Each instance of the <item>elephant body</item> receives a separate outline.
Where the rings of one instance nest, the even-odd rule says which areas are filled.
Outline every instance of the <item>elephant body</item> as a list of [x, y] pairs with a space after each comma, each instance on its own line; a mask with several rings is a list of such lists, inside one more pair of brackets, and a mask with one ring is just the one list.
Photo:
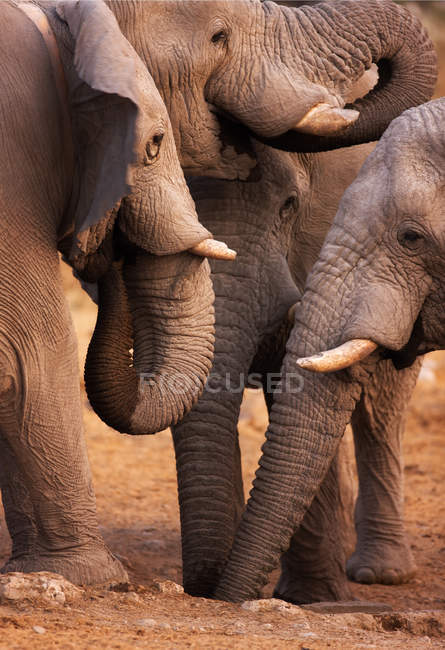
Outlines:
[[[351, 418], [360, 392], [368, 390], [383, 367], [394, 366], [402, 378], [419, 364], [418, 356], [431, 350], [444, 349], [445, 341], [443, 322], [444, 299], [443, 254], [445, 147], [443, 128], [445, 117], [445, 99], [441, 98], [405, 112], [391, 124], [342, 198], [338, 211], [307, 284], [299, 312], [299, 322], [295, 330], [297, 339], [291, 342], [293, 352], [304, 357], [317, 351], [318, 357], [303, 358], [298, 362], [302, 367], [322, 373], [324, 365], [337, 357], [338, 371], [331, 365], [329, 374], [315, 374], [311, 380], [315, 392], [325, 411], [322, 425], [314, 418], [309, 446], [318, 445], [327, 425], [336, 440], [344, 421]], [[361, 364], [352, 356], [348, 358], [348, 341], [356, 344], [371, 340], [373, 353], [361, 354]], [[313, 314], [321, 309], [332, 314], [330, 325], [322, 333], [314, 325]], [[331, 412], [334, 403], [342, 405], [340, 416]], [[306, 446], [303, 453], [307, 460], [310, 455]], [[321, 479], [316, 468], [316, 484]]]

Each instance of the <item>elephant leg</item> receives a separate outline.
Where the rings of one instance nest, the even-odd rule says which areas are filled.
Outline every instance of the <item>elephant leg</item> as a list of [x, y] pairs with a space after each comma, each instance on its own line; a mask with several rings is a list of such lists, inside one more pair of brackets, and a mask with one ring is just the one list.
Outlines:
[[345, 551], [347, 531], [344, 518], [344, 496], [342, 492], [342, 447], [338, 452], [318, 492], [298, 529], [292, 537], [289, 549], [281, 557], [281, 574], [274, 592], [274, 597], [296, 604], [302, 604], [312, 602], [342, 600], [351, 600], [351, 594], [344, 568], [346, 557]]
[[[0, 316], [0, 436], [2, 440], [1, 471], [2, 489], [8, 527], [14, 544], [12, 556], [1, 572], [18, 571], [25, 572], [50, 571], [62, 574], [74, 583], [87, 584], [126, 579], [126, 572], [105, 546], [98, 529], [95, 500], [83, 432], [77, 348], [73, 327], [62, 289], [58, 257], [55, 250], [47, 251], [43, 262], [32, 257], [37, 249], [43, 256], [46, 244], [32, 242], [23, 249], [21, 265], [13, 258], [14, 282], [2, 283], [2, 308]], [[11, 246], [1, 260], [0, 277], [7, 275], [7, 254], [15, 255]]]
[[0, 433], [0, 488], [7, 526], [12, 542], [11, 560], [18, 559], [22, 556], [31, 553], [35, 547], [37, 532], [33, 509], [28, 490], [25, 484], [14, 454], [7, 440]]
[[193, 596], [211, 597], [225, 564], [244, 505], [244, 499], [237, 422], [243, 392], [232, 393], [225, 390], [212, 394], [207, 389], [195, 407], [173, 430], [177, 469], [182, 541], [183, 583], [186, 592]]
[[347, 563], [347, 573], [350, 580], [366, 583], [400, 584], [412, 577], [416, 569], [405, 532], [403, 520], [403, 458], [401, 445], [407, 407], [419, 373], [421, 362], [417, 361], [412, 367], [397, 372], [394, 368], [392, 362], [388, 360], [379, 364], [363, 394], [353, 415], [352, 422], [359, 479], [359, 493], [355, 509], [355, 519], [357, 542], [355, 551]]

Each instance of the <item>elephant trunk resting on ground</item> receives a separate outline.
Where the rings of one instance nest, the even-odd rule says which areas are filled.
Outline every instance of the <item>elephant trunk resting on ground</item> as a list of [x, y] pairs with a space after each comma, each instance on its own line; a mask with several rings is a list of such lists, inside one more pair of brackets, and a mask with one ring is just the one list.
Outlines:
[[[213, 594], [227, 559], [244, 504], [237, 422], [244, 386], [262, 384], [270, 409], [292, 323], [287, 321], [287, 312], [301, 294], [308, 273], [317, 257], [343, 191], [353, 180], [372, 145], [318, 154], [288, 154], [252, 142], [258, 161], [255, 176], [243, 184], [198, 178], [189, 183], [203, 224], [238, 248], [237, 260], [227, 266], [215, 261], [211, 262], [215, 298], [215, 353], [213, 367], [203, 395], [193, 409], [173, 430], [178, 471], [178, 485], [181, 517], [184, 586], [188, 593], [209, 596]], [[373, 567], [376, 580], [389, 580], [395, 568], [398, 576], [408, 577], [413, 572], [413, 561], [404, 537], [402, 476], [400, 462], [400, 440], [404, 408], [417, 377], [417, 367], [399, 375], [388, 361], [375, 374], [374, 382], [364, 392], [354, 415], [354, 433], [360, 481], [360, 493], [357, 509], [358, 546], [349, 564], [350, 576], [362, 579], [364, 566]], [[294, 602], [346, 598], [350, 596], [344, 570], [344, 559], [338, 520], [340, 501], [336, 464], [294, 540], [291, 551], [283, 557], [282, 576], [275, 592], [281, 597]], [[295, 391], [295, 399], [304, 407], [305, 385], [300, 383], [297, 370], [281, 390]], [[289, 445], [287, 463], [295, 462], [299, 452]]]

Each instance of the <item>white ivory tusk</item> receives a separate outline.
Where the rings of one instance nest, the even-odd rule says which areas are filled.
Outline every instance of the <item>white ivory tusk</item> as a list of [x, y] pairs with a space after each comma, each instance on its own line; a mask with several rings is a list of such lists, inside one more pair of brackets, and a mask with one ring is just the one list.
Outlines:
[[379, 345], [368, 339], [353, 339], [333, 349], [308, 357], [297, 359], [297, 365], [304, 369], [316, 372], [332, 372], [346, 368], [362, 360], [371, 354]]
[[237, 253], [231, 249], [223, 242], [209, 238], [202, 241], [188, 250], [190, 252], [197, 255], [214, 259], [227, 260], [235, 260]]

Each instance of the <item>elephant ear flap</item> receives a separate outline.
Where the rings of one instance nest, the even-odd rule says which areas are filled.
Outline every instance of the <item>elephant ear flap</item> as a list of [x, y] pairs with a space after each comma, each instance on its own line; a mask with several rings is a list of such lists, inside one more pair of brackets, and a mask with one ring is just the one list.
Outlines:
[[75, 227], [70, 255], [71, 260], [95, 252], [113, 225], [121, 199], [130, 193], [132, 188], [132, 166], [136, 159], [137, 130], [136, 125], [144, 91], [148, 88], [158, 94], [153, 81], [138, 55], [123, 35], [113, 14], [103, 1], [67, 0], [57, 4], [57, 15], [67, 24], [74, 42], [74, 70], [67, 70], [73, 134], [75, 145], [76, 168], [80, 176], [78, 180], [78, 196], [73, 197], [71, 217]]

